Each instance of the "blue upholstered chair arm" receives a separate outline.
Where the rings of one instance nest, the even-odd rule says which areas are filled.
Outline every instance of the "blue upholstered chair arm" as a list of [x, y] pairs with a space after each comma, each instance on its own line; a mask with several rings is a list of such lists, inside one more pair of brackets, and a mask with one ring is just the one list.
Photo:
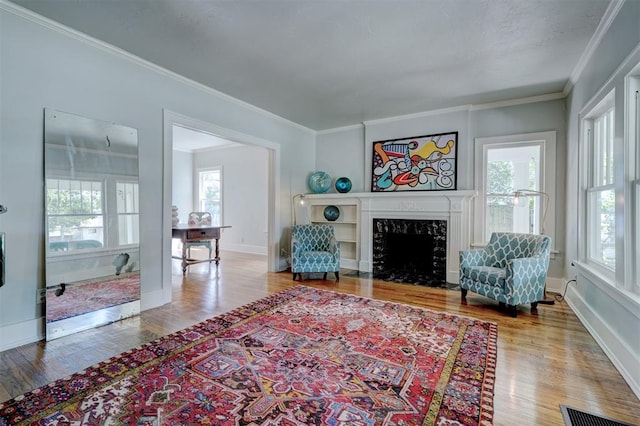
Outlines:
[[532, 289], [537, 293], [542, 291], [546, 280], [548, 264], [544, 257], [539, 256], [524, 258], [516, 258], [509, 260], [506, 266], [505, 292], [508, 298], [513, 294], [515, 289], [522, 286], [528, 287]]
[[291, 240], [291, 245], [292, 255], [294, 254], [298, 254], [304, 251], [305, 251], [305, 244], [301, 241], [294, 235], [292, 235]]
[[332, 237], [329, 243], [329, 250], [333, 255], [335, 259], [339, 259], [340, 257], [340, 243], [334, 238], [336, 237]]
[[512, 281], [516, 284], [520, 284], [523, 282], [529, 282], [532, 277], [542, 277], [546, 278], [548, 265], [541, 256], [533, 256], [535, 257], [523, 258], [514, 258], [509, 261], [506, 266], [506, 279]]

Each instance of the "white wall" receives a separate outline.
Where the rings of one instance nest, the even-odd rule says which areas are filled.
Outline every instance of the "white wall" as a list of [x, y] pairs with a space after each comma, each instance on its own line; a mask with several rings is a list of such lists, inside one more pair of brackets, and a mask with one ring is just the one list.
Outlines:
[[[581, 151], [579, 135], [580, 116], [590, 104], [615, 89], [615, 137], [614, 145], [616, 168], [616, 213], [623, 211], [628, 200], [623, 194], [625, 170], [624, 131], [624, 107], [625, 78], [632, 68], [640, 62], [640, 1], [626, 1], [577, 80], [567, 100], [567, 151], [566, 164], [567, 186], [566, 233], [567, 248], [566, 276], [578, 276], [577, 285], [570, 285], [567, 294], [567, 301], [625, 378], [635, 393], [640, 399], [640, 297], [615, 287], [613, 281], [624, 283], [625, 258], [625, 240], [631, 237], [617, 214], [616, 223], [616, 273], [615, 280], [605, 278], [583, 266], [579, 246], [584, 239], [580, 232], [579, 175], [580, 171], [579, 156]], [[571, 262], [575, 260], [579, 268], [571, 268]]]
[[[37, 289], [44, 287], [43, 168], [43, 108], [47, 107], [84, 116], [138, 128], [139, 155], [141, 234], [141, 305], [145, 310], [169, 301], [171, 278], [166, 265], [170, 248], [171, 159], [167, 160], [164, 146], [163, 111], [168, 110], [273, 143], [280, 148], [279, 177], [274, 209], [279, 212], [275, 229], [275, 245], [288, 241], [291, 193], [305, 192], [305, 177], [315, 164], [315, 132], [143, 62], [121, 51], [45, 20], [10, 3], [0, 1], [0, 137], [2, 152], [0, 159], [0, 200], [10, 211], [0, 217], [0, 230], [6, 232], [6, 285], [0, 288], [0, 350], [42, 338], [42, 306], [36, 304]], [[278, 259], [280, 265], [286, 265], [284, 259]]]
[[194, 187], [193, 182], [194, 171], [193, 168], [193, 154], [188, 152], [173, 150], [172, 175], [172, 205], [177, 206], [180, 223], [187, 223], [188, 219], [188, 215], [191, 211], [195, 211], [194, 207], [193, 196]]
[[[267, 254], [267, 235], [268, 151], [264, 148], [245, 145], [197, 151], [193, 155], [193, 167], [195, 174], [199, 169], [221, 165], [223, 174], [223, 224], [232, 226], [223, 230], [224, 235], [221, 241], [221, 247], [226, 250], [260, 254]], [[194, 174], [194, 183], [198, 182]]]

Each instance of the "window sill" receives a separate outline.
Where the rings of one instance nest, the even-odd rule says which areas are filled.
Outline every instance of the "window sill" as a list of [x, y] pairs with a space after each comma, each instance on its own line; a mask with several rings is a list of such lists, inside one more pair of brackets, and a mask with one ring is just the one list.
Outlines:
[[615, 278], [607, 274], [598, 267], [582, 262], [575, 261], [574, 264], [577, 274], [582, 276], [587, 279], [610, 297], [635, 315], [640, 319], [640, 295], [637, 295], [625, 289], [615, 285]]

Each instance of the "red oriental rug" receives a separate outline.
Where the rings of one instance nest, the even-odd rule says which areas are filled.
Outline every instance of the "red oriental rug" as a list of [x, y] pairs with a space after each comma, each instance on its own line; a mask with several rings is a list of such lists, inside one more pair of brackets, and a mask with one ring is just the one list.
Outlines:
[[497, 329], [496, 324], [404, 305], [298, 286], [255, 302], [142, 346], [0, 405], [0, 424], [75, 425], [121, 424], [134, 425], [414, 425], [492, 425]]

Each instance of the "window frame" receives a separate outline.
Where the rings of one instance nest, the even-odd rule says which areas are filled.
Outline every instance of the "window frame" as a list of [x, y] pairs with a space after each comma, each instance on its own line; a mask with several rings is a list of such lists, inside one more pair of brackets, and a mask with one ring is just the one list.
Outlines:
[[[596, 170], [601, 165], [596, 162], [596, 150], [600, 151], [600, 147], [595, 146], [595, 132], [594, 128], [597, 121], [605, 115], [611, 113], [611, 152], [615, 161], [615, 124], [616, 120], [615, 103], [615, 88], [605, 95], [582, 115], [580, 120], [581, 132], [581, 138], [580, 142], [581, 152], [580, 164], [581, 172], [580, 195], [582, 200], [579, 204], [581, 228], [579, 232], [580, 237], [579, 254], [581, 260], [615, 282], [616, 268], [620, 254], [617, 248], [617, 240], [616, 236], [618, 227], [616, 213], [617, 206], [614, 205], [613, 234], [614, 238], [615, 258], [613, 266], [593, 257], [593, 247], [598, 244], [592, 226], [594, 218], [595, 200], [596, 195], [613, 190], [615, 201], [617, 196], [617, 191], [615, 181], [615, 175], [611, 175], [603, 184], [601, 177], [601, 170]], [[612, 169], [615, 174], [615, 163]]]
[[[106, 180], [102, 178], [78, 176], [74, 178], [67, 176], [63, 176], [51, 175], [46, 178], [45, 196], [46, 234], [46, 250], [49, 256], [60, 256], [99, 251], [106, 248], [105, 241], [108, 241], [107, 230], [107, 224], [108, 220], [107, 211], [107, 202], [105, 198], [107, 193], [106, 184]], [[97, 217], [98, 216], [102, 217], [102, 248], [87, 248], [72, 250], [64, 250], [60, 251], [54, 250], [50, 250], [50, 222], [52, 217], [87, 217], [89, 216]], [[100, 187], [100, 213], [82, 213], [60, 214], [50, 214], [48, 206], [49, 200], [49, 191], [53, 189], [48, 185], [51, 180], [57, 181], [57, 192], [60, 193], [60, 183], [64, 181], [71, 187], [71, 182], [94, 183], [98, 183]]]
[[[119, 225], [118, 227], [119, 214], [117, 208], [116, 192], [117, 183], [132, 183], [138, 185], [138, 198], [137, 202], [138, 210], [140, 205], [139, 194], [139, 181], [128, 176], [112, 175], [99, 176], [79, 174], [73, 177], [53, 174], [46, 178], [46, 180], [93, 182], [98, 182], [101, 184], [102, 220], [103, 236], [102, 243], [102, 247], [96, 248], [84, 248], [79, 250], [57, 251], [49, 251], [49, 218], [48, 209], [45, 209], [46, 221], [46, 245], [47, 255], [53, 257], [76, 256], [91, 253], [109, 252], [138, 246], [140, 242], [124, 244], [120, 244], [119, 237]], [[48, 186], [45, 189], [45, 203], [48, 203]], [[138, 224], [139, 222], [139, 210], [138, 212]]]
[[[115, 191], [116, 197], [118, 197], [118, 184], [133, 185], [134, 192], [135, 194], [133, 203], [135, 211], [120, 212], [117, 199], [115, 200], [114, 215], [116, 219], [115, 234], [115, 241], [117, 241], [117, 247], [121, 247], [136, 246], [140, 244], [140, 200], [139, 183], [137, 179], [123, 178], [115, 178], [113, 183]], [[136, 235], [136, 241], [128, 243], [122, 243], [120, 238], [121, 220], [122, 217], [137, 217], [137, 229], [133, 229], [133, 231]], [[125, 203], [127, 202], [125, 197]]]
[[[556, 237], [555, 215], [555, 189], [554, 182], [556, 182], [556, 131], [539, 132], [491, 137], [481, 137], [475, 139], [475, 188], [478, 194], [474, 199], [474, 247], [485, 246], [489, 238], [486, 231], [487, 187], [487, 151], [491, 149], [504, 148], [511, 148], [538, 145], [541, 151], [540, 160], [540, 190], [549, 194], [549, 202], [545, 226], [545, 234], [552, 238], [552, 258], [556, 252], [555, 247]], [[544, 208], [540, 202], [541, 209], [540, 214]]]
[[625, 77], [625, 137], [626, 165], [625, 199], [632, 201], [625, 204], [624, 214], [625, 218], [624, 225], [626, 230], [625, 234], [633, 237], [624, 239], [625, 280], [624, 278], [625, 289], [640, 296], [640, 145], [640, 63]]
[[194, 205], [197, 206], [196, 211], [205, 211], [202, 203], [204, 201], [201, 197], [201, 174], [204, 173], [216, 171], [219, 173], [220, 188], [219, 192], [220, 194], [218, 202], [219, 206], [219, 221], [216, 220], [216, 215], [211, 212], [213, 226], [221, 226], [224, 222], [224, 189], [223, 168], [220, 164], [216, 166], [206, 167], [197, 169], [195, 178], [196, 186], [194, 193]]

